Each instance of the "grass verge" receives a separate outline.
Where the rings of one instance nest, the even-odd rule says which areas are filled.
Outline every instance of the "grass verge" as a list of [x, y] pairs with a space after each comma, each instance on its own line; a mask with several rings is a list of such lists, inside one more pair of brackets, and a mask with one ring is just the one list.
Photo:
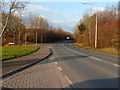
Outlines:
[[2, 49], [2, 60], [6, 60], [16, 58], [22, 56], [27, 55], [36, 51], [37, 49], [38, 51], [38, 47], [32, 46], [3, 46]]
[[82, 48], [90, 50], [97, 51], [103, 53], [105, 53], [115, 55], [120, 55], [120, 53], [118, 53], [118, 51], [114, 49], [110, 48], [97, 49], [88, 47], [82, 46], [81, 44], [75, 43], [71, 43], [72, 45]]

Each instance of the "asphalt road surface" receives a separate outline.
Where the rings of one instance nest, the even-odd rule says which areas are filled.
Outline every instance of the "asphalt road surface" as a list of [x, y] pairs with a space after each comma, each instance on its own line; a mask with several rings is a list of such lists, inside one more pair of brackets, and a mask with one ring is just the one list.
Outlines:
[[54, 60], [58, 63], [58, 65], [61, 69], [64, 74], [68, 77], [69, 81], [71, 81], [71, 85], [76, 88], [118, 88], [118, 67], [120, 67], [118, 64], [118, 56], [115, 56], [101, 53], [89, 50], [84, 49], [71, 45], [70, 44], [71, 41], [67, 40], [69, 41], [60, 42], [52, 45], [51, 46], [54, 52], [54, 57], [53, 55]]

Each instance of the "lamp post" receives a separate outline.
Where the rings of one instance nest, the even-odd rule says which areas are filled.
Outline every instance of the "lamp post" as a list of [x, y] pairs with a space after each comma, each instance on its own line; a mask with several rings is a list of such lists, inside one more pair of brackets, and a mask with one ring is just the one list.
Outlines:
[[96, 22], [95, 35], [95, 48], [97, 48], [97, 45], [98, 35], [97, 22], [97, 13], [96, 16]]
[[[97, 48], [98, 38], [98, 32], [97, 21], [98, 23], [97, 16], [97, 12], [96, 15], [96, 20], [95, 33], [95, 43], [94, 44], [95, 48]], [[94, 5], [96, 4], [88, 3], [81, 3], [84, 4]]]

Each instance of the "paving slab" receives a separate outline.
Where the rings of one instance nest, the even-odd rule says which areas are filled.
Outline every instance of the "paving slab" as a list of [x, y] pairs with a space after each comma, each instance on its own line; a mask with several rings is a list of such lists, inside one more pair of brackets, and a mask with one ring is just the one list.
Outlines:
[[65, 79], [63, 74], [61, 73], [63, 72], [60, 72], [57, 66], [54, 62], [54, 60], [50, 59], [46, 59], [33, 66], [25, 70], [21, 73], [20, 74], [13, 77], [9, 79], [8, 79], [2, 83], [2, 86], [5, 88], [64, 88], [69, 86], [69, 85], [66, 79]]

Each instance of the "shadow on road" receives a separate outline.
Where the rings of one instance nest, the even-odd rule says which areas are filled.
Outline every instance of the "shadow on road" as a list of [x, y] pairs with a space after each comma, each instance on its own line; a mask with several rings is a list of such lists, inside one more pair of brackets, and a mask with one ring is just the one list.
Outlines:
[[64, 40], [66, 41], [61, 41], [54, 43], [56, 44], [60, 44], [65, 43], [63, 44], [68, 44], [72, 42], [74, 42], [74, 40]]
[[[80, 60], [80, 58], [85, 58], [89, 56], [85, 56], [85, 55], [77, 55], [77, 56], [66, 56], [66, 57], [55, 58], [52, 60], [52, 62], [56, 61], [56, 62], [60, 62], [60, 61], [69, 61], [69, 60], [74, 60], [75, 61], [75, 60]], [[51, 61], [49, 61], [49, 59], [48, 60], [44, 60], [45, 61], [39, 64], [47, 64], [47, 63], [51, 63]], [[79, 59], [78, 59], [79, 58]]]
[[57, 58], [54, 59], [57, 61], [63, 61], [64, 60], [65, 61], [70, 60], [74, 60], [80, 58], [78, 59], [83, 58], [85, 58], [89, 56], [82, 55], [78, 55], [76, 56], [69, 56]]
[[[118, 87], [120, 88], [119, 85], [119, 83], [120, 77], [118, 81], [118, 78], [111, 78], [113, 79], [109, 78], [111, 79], [101, 79], [89, 80], [81, 82], [78, 82], [71, 85], [73, 88], [81, 88], [83, 88], [79, 90], [119, 90]], [[66, 87], [64, 88], [66, 88], [70, 87], [68, 86]], [[74, 89], [74, 90], [75, 90], [76, 89]]]

